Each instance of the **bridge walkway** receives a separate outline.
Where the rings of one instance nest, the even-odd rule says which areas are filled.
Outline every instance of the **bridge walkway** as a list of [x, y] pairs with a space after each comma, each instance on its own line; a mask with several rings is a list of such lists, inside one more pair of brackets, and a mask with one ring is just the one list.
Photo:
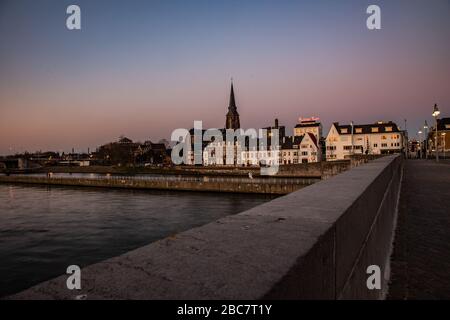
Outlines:
[[448, 160], [437, 163], [433, 160], [406, 160], [400, 199], [398, 221], [391, 267], [392, 273], [388, 299], [450, 299], [450, 164]]

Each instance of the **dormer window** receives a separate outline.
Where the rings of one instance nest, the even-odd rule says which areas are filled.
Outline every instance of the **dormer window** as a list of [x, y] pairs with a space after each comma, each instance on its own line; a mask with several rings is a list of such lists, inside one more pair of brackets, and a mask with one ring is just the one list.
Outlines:
[[385, 131], [388, 132], [392, 132], [392, 127], [385, 127]]
[[357, 133], [362, 133], [362, 128], [356, 128], [355, 131]]
[[348, 133], [348, 129], [346, 128], [342, 128], [341, 131], [341, 133], [346, 134], [344, 133]]
[[371, 130], [372, 133], [376, 133], [379, 132], [379, 128], [377, 127], [372, 127]]

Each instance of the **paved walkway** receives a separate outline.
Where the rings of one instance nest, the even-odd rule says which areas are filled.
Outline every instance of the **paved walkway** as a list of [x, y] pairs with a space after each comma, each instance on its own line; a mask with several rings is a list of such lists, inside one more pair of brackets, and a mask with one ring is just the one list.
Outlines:
[[406, 162], [402, 185], [397, 229], [392, 260], [392, 269], [390, 289], [388, 299], [450, 299], [450, 162], [439, 163], [429, 160], [410, 160]]

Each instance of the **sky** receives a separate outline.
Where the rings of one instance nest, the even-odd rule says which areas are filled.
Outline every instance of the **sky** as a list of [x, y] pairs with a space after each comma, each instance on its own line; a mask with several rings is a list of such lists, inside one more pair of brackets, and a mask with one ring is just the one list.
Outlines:
[[[289, 1], [285, 0], [184, 0], [136, 1], [70, 0], [0, 0], [0, 154], [42, 150], [67, 151], [74, 149], [81, 152], [115, 140], [122, 135], [138, 141], [168, 139], [175, 128], [192, 128], [194, 120], [202, 120], [205, 128], [222, 128], [225, 124], [231, 77], [234, 82], [237, 104], [242, 128], [259, 128], [271, 125], [276, 117], [291, 132], [299, 117], [320, 116], [326, 134], [332, 122], [364, 124], [392, 120], [403, 128], [405, 118], [410, 136], [414, 137], [425, 121], [432, 125], [432, 107], [436, 102], [440, 107], [442, 116], [450, 116], [450, 0], [392, 0], [388, 1], [342, 0]], [[66, 25], [66, 8], [73, 3], [81, 7], [81, 30], [67, 30]], [[381, 7], [381, 30], [367, 30], [367, 6], [375, 4]]]

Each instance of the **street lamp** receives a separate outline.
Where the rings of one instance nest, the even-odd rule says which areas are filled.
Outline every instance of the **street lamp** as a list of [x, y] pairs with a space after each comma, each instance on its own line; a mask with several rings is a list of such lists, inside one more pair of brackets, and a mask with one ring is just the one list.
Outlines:
[[428, 126], [427, 121], [425, 120], [423, 128], [424, 128], [425, 138], [425, 159], [427, 159], [428, 155], [428, 136], [427, 132], [429, 127]]
[[444, 159], [446, 159], [445, 151], [446, 147], [446, 143], [445, 138], [446, 134], [445, 132], [441, 134], [443, 138], [443, 145]]
[[354, 125], [352, 120], [351, 123], [351, 155], [355, 154], [354, 153], [354, 145], [353, 141], [354, 129]]
[[419, 139], [419, 147], [418, 145], [420, 153], [420, 158], [423, 158], [422, 151], [422, 131], [418, 131]]
[[436, 129], [435, 144], [436, 158], [436, 162], [439, 162], [438, 147], [438, 123], [437, 119], [440, 114], [440, 112], [436, 103], [434, 106], [432, 115], [435, 119]]

